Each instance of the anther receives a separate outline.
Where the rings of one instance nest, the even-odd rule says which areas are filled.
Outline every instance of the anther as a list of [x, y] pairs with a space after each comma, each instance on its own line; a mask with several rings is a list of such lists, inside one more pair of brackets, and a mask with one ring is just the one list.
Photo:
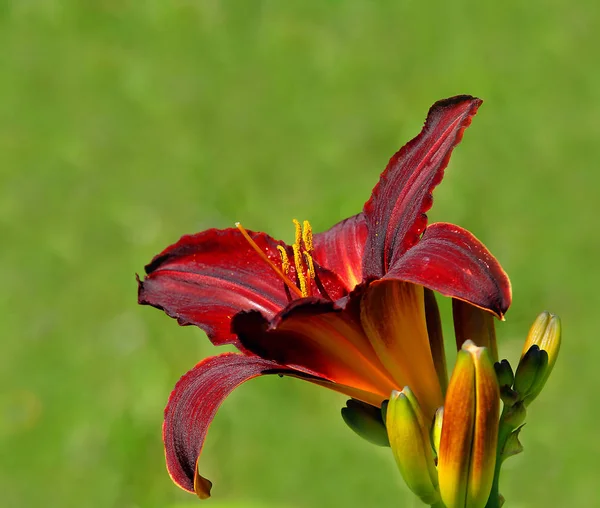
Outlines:
[[304, 268], [300, 251], [300, 246], [296, 243], [292, 246], [294, 255], [294, 262], [302, 296], [305, 297], [309, 296], [306, 276], [304, 272]]
[[300, 223], [297, 219], [293, 219], [293, 221], [295, 228], [295, 241], [294, 243], [299, 246], [300, 246], [302, 239], [303, 234], [302, 229], [302, 227]]
[[281, 256], [282, 267], [282, 271], [287, 275], [289, 274], [290, 264], [289, 258], [286, 250], [283, 246], [279, 245], [278, 244], [277, 248]]
[[308, 220], [304, 220], [303, 223], [302, 233], [302, 237], [304, 245], [306, 252], [310, 254], [313, 248], [313, 241], [312, 228]]
[[315, 272], [314, 265], [312, 257], [309, 253], [309, 252], [306, 251], [302, 254], [304, 254], [304, 258], [306, 262], [308, 270], [309, 276], [314, 279], [315, 277]]

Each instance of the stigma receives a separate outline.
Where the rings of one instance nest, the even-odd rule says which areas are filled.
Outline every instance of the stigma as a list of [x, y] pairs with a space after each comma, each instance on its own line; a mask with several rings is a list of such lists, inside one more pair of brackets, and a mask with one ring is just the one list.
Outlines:
[[267, 263], [292, 293], [301, 298], [312, 296], [312, 281], [316, 281], [316, 276], [312, 254], [313, 250], [313, 237], [311, 224], [306, 220], [301, 224], [297, 219], [293, 219], [295, 230], [295, 240], [291, 248], [291, 253], [282, 245], [276, 246], [280, 256], [281, 265], [277, 266], [257, 244], [239, 222], [235, 224], [237, 228], [263, 261]]

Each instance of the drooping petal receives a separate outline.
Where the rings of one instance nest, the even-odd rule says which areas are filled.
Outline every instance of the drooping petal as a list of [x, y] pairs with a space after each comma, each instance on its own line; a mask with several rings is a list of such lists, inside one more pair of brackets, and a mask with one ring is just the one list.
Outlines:
[[[232, 329], [238, 336], [243, 347], [254, 354], [282, 365], [325, 378], [337, 384], [353, 388], [353, 392], [342, 392], [375, 406], [388, 396], [392, 389], [396, 386], [383, 367], [363, 331], [359, 321], [348, 308], [344, 309], [337, 308], [334, 303], [315, 299], [305, 299], [293, 303], [271, 323], [257, 311], [238, 314], [233, 320]], [[372, 394], [367, 401], [360, 392]]]
[[[139, 283], [138, 303], [148, 304], [163, 310], [182, 325], [196, 325], [203, 329], [214, 344], [239, 343], [230, 330], [232, 316], [243, 310], [256, 309], [271, 318], [287, 305], [289, 300], [283, 282], [272, 269], [253, 249], [237, 228], [224, 230], [211, 229], [194, 235], [185, 236], [158, 255], [146, 267], [147, 277]], [[269, 259], [276, 263], [281, 263], [277, 245], [286, 246], [263, 233], [248, 232]]]
[[361, 303], [361, 319], [363, 327], [381, 362], [392, 375], [397, 386], [410, 386], [428, 418], [432, 418], [435, 411], [443, 402], [442, 393], [429, 344], [424, 305], [423, 287], [404, 282], [392, 280], [374, 281], [366, 290]]
[[421, 133], [408, 143], [391, 158], [388, 164], [364, 209], [368, 230], [368, 234], [363, 265], [363, 274], [365, 278], [381, 278], [401, 255], [416, 243], [425, 229], [427, 222], [426, 213], [432, 205], [432, 191], [441, 181], [453, 149], [460, 141], [482, 101], [470, 96], [459, 96], [436, 102], [430, 110]]
[[168, 473], [175, 483], [183, 489], [196, 494], [203, 499], [210, 496], [211, 482], [198, 474], [197, 463], [209, 426], [221, 404], [233, 389], [249, 379], [268, 373], [287, 373], [285, 369], [268, 360], [231, 353], [226, 353], [221, 355], [208, 358], [199, 363], [179, 380], [170, 396], [164, 413], [163, 436]]
[[367, 235], [367, 229], [364, 214], [360, 213], [342, 221], [335, 225], [327, 231], [314, 235], [314, 257], [317, 262], [337, 274], [344, 284], [347, 291], [352, 291], [362, 280], [362, 261], [364, 248]]
[[502, 318], [511, 303], [511, 286], [508, 277], [498, 262], [482, 243], [466, 230], [455, 225], [446, 223], [434, 223], [427, 228], [421, 240], [393, 265], [385, 278], [407, 281], [427, 287], [447, 296], [463, 300], [483, 309], [487, 310]]

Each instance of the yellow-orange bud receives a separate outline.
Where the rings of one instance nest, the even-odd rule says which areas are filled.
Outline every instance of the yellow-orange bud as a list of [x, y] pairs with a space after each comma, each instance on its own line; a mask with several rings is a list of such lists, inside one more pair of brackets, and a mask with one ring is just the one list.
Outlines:
[[442, 500], [447, 508], [482, 508], [486, 505], [492, 486], [496, 459], [499, 419], [500, 394], [493, 363], [486, 348], [476, 346], [472, 341], [466, 341], [459, 352], [446, 395], [438, 459], [438, 469], [439, 485]]

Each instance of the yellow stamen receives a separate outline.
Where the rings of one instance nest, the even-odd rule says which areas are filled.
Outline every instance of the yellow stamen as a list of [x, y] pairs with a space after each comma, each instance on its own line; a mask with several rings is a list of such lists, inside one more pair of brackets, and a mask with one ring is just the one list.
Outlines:
[[307, 266], [307, 275], [306, 273], [307, 280], [307, 287], [310, 294], [311, 291], [311, 279], [313, 279], [314, 281], [315, 275], [314, 264], [311, 255], [307, 252], [305, 251], [303, 252], [304, 256], [305, 262]]
[[304, 245], [306, 252], [310, 254], [313, 248], [313, 241], [312, 228], [308, 220], [304, 220], [303, 223], [302, 237]]
[[303, 297], [309, 296], [306, 276], [304, 272], [304, 268], [300, 251], [300, 246], [296, 243], [292, 246], [294, 255], [294, 262], [296, 269], [298, 279], [300, 286], [300, 290]]
[[259, 255], [276, 273], [290, 289], [296, 293], [300, 297], [306, 296], [304, 292], [300, 289], [275, 265], [267, 256], [250, 236], [243, 226], [239, 222], [235, 224], [242, 234], [252, 247]]
[[303, 254], [307, 265], [309, 277], [314, 279], [315, 277], [315, 272], [314, 265], [312, 257], [309, 253], [309, 252], [305, 251]]
[[294, 243], [299, 246], [301, 242], [303, 233], [302, 232], [302, 228], [299, 221], [297, 219], [293, 219], [293, 221], [295, 228], [295, 239]]
[[289, 258], [286, 250], [283, 246], [279, 245], [278, 244], [277, 248], [280, 253], [281, 257], [282, 267], [282, 271], [287, 275], [289, 274], [290, 264]]

